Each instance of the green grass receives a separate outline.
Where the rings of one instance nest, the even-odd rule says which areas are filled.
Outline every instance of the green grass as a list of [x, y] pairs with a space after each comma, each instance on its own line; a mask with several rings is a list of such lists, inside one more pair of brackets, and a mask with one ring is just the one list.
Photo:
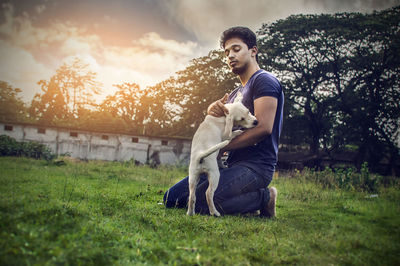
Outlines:
[[276, 219], [268, 220], [256, 217], [228, 216], [217, 218], [199, 215], [188, 217], [184, 209], [166, 209], [161, 205], [163, 193], [168, 187], [186, 175], [186, 169], [166, 168], [152, 169], [148, 167], [116, 162], [79, 162], [66, 159], [66, 164], [59, 166], [40, 160], [22, 158], [0, 157], [0, 265], [44, 265], [48, 264], [93, 265], [183, 264], [218, 265], [263, 265], [267, 264], [336, 265], [400, 265], [400, 191], [398, 185], [379, 189], [378, 196], [370, 198], [370, 194], [337, 189], [328, 189], [305, 178], [278, 178], [273, 181], [279, 192]]

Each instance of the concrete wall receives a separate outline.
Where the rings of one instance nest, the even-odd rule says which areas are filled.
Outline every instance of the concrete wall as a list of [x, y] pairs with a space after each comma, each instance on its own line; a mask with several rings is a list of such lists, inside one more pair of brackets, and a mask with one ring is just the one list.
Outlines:
[[149, 136], [140, 136], [111, 133], [91, 132], [65, 128], [51, 127], [43, 127], [29, 124], [9, 123], [0, 122], [0, 135], [7, 135], [19, 141], [35, 141], [46, 145], [57, 155], [69, 154], [73, 158], [92, 160], [122, 161], [135, 160], [141, 163], [151, 162], [149, 163], [170, 165], [179, 164], [189, 164], [191, 140], [178, 138], [161, 138]]

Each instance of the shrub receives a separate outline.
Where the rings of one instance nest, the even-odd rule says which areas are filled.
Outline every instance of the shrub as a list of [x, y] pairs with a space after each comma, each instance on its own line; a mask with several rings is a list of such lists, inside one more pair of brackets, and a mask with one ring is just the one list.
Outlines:
[[368, 165], [365, 161], [359, 172], [353, 167], [345, 169], [335, 169], [327, 168], [322, 171], [315, 171], [314, 169], [310, 169], [306, 168], [301, 172], [297, 171], [295, 173], [295, 177], [301, 177], [312, 181], [320, 184], [324, 187], [329, 188], [339, 188], [349, 190], [361, 191], [366, 192], [378, 192], [380, 186], [390, 186], [399, 185], [399, 180], [394, 177], [385, 176], [381, 176], [377, 174], [372, 174], [369, 170]]
[[38, 159], [44, 159], [48, 161], [52, 160], [56, 157], [46, 145], [36, 142], [17, 142], [14, 138], [4, 135], [0, 135], [0, 156], [21, 156], [33, 158]]

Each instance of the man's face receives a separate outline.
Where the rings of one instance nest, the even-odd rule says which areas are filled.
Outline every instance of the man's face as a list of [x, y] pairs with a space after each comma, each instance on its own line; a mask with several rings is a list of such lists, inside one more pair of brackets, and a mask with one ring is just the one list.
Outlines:
[[239, 38], [233, 37], [235, 38], [228, 39], [225, 43], [225, 55], [227, 58], [229, 67], [230, 67], [233, 73], [240, 75], [246, 71], [252, 57], [253, 49], [249, 49], [245, 43]]

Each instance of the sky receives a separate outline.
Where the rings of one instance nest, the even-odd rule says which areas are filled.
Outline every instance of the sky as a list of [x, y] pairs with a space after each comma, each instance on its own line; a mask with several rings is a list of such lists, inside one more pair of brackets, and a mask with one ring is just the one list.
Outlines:
[[270, 23], [294, 14], [313, 14], [345, 12], [358, 12], [367, 13], [400, 5], [400, 0], [220, 0], [0, 0], [0, 80], [8, 82], [11, 86], [22, 89], [21, 97], [26, 102], [30, 102], [35, 94], [41, 91], [37, 82], [41, 80], [49, 80], [61, 65], [71, 63], [76, 57], [88, 65], [89, 69], [97, 74], [97, 80], [101, 85], [102, 94], [97, 98], [98, 103], [107, 95], [115, 94], [116, 89], [113, 85], [128, 82], [137, 83], [142, 88], [154, 85], [186, 67], [192, 59], [206, 55], [213, 49], [219, 49], [219, 37], [222, 31], [230, 27], [239, 25], [246, 26], [255, 31], [261, 28], [263, 23]]

